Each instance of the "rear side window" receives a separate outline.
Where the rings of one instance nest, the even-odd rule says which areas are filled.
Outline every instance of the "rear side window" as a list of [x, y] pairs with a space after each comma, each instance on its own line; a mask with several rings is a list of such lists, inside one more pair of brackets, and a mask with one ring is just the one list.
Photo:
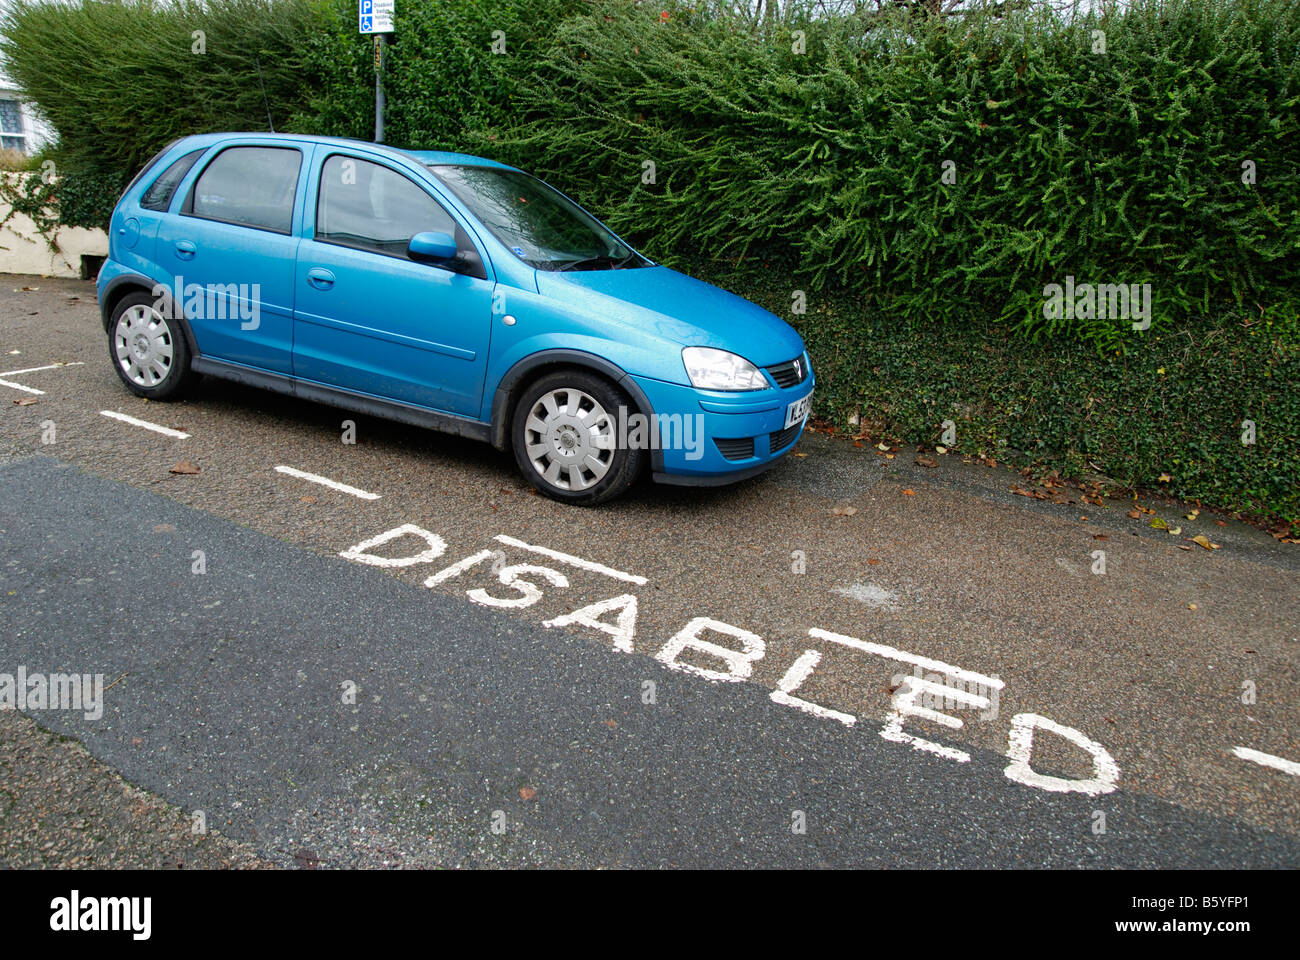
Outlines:
[[153, 183], [142, 196], [140, 206], [147, 209], [164, 212], [169, 206], [178, 185], [201, 155], [205, 152], [205, 148], [188, 153], [172, 163]]
[[405, 258], [410, 239], [419, 232], [438, 231], [457, 237], [457, 223], [429, 193], [408, 178], [384, 166], [354, 157], [334, 155], [325, 162], [321, 171], [316, 228], [317, 240]]
[[289, 148], [250, 146], [228, 148], [220, 153], [204, 170], [195, 183], [189, 203], [189, 211], [194, 216], [288, 234], [290, 230], [301, 157], [300, 150]]
[[120, 205], [123, 199], [150, 170], [183, 139], [178, 137], [170, 142], [151, 158], [145, 165], [141, 167], [122, 192], [115, 205]]

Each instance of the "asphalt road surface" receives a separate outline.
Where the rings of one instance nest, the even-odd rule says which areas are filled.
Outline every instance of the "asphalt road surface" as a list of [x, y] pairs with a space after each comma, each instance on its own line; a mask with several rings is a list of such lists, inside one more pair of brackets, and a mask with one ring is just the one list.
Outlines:
[[[112, 372], [91, 284], [0, 276], [0, 673], [103, 675], [103, 712], [29, 708], [40, 726], [79, 739], [98, 761], [274, 863], [335, 866], [1296, 866], [1300, 831], [1300, 554], [1256, 530], [1172, 503], [1152, 506], [1182, 532], [1177, 537], [1126, 516], [1129, 504], [1050, 503], [1011, 494], [1018, 474], [942, 456], [936, 469], [815, 435], [762, 479], [706, 491], [644, 485], [600, 510], [573, 510], [532, 494], [509, 457], [483, 446], [208, 379], [185, 403], [153, 404], [129, 395]], [[1208, 551], [1184, 539], [1202, 532], [1222, 548]]]

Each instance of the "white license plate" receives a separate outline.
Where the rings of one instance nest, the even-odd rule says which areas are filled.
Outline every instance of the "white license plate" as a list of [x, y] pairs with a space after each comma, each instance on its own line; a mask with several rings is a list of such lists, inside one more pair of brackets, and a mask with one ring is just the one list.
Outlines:
[[789, 428], [797, 423], [801, 423], [807, 416], [810, 410], [812, 394], [811, 393], [803, 398], [790, 404], [787, 409], [785, 419], [785, 427]]

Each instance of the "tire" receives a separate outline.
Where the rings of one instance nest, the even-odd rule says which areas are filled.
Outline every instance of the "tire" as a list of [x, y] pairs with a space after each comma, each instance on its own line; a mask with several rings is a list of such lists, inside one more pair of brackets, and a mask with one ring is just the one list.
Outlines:
[[529, 386], [517, 400], [511, 424], [512, 448], [521, 471], [537, 490], [556, 501], [588, 507], [605, 502], [623, 494], [639, 476], [645, 461], [644, 450], [617, 447], [619, 410], [636, 412], [627, 397], [605, 378], [575, 368], [545, 375]]
[[108, 348], [113, 367], [128, 389], [137, 395], [153, 400], [169, 400], [177, 397], [199, 379], [190, 369], [190, 352], [179, 319], [165, 317], [153, 298], [145, 290], [127, 294], [115, 307], [108, 326]]

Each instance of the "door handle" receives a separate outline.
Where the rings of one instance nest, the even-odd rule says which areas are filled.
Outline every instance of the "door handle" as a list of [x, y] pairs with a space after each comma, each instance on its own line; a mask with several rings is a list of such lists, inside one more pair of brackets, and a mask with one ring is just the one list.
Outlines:
[[187, 260], [193, 259], [197, 251], [197, 247], [192, 241], [184, 240], [178, 240], [175, 244], [175, 250], [178, 258]]
[[308, 270], [307, 275], [307, 279], [308, 283], [317, 288], [323, 290], [327, 290], [331, 288], [335, 280], [333, 273], [325, 268], [316, 267]]

